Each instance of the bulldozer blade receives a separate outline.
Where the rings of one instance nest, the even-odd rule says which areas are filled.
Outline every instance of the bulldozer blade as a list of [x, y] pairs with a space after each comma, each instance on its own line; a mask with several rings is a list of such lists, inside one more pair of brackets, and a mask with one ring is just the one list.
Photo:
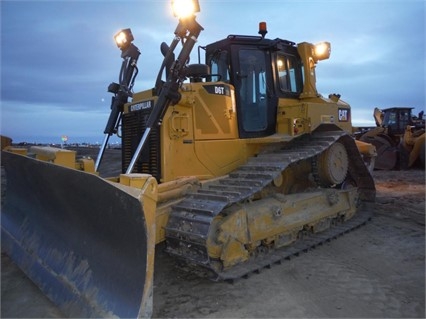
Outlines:
[[151, 317], [152, 311], [153, 266], [155, 245], [153, 239], [156, 224], [151, 218], [144, 215], [141, 190], [114, 184], [95, 175], [59, 166], [8, 152], [2, 152], [2, 160], [6, 173], [6, 196], [1, 215], [2, 248], [26, 274], [59, 308], [68, 317]]

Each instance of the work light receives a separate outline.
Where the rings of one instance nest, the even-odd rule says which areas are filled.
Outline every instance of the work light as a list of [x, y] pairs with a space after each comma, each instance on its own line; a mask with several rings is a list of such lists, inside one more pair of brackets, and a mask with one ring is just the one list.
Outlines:
[[172, 5], [173, 13], [175, 17], [182, 18], [184, 19], [189, 17], [200, 11], [200, 8], [198, 0], [172, 0]]
[[124, 51], [125, 50], [129, 47], [134, 38], [132, 34], [131, 29], [127, 28], [129, 29], [124, 29], [118, 32], [114, 37], [116, 43], [119, 48]]
[[331, 46], [329, 42], [321, 42], [314, 45], [314, 57], [316, 61], [321, 60], [328, 59], [330, 56], [331, 50]]

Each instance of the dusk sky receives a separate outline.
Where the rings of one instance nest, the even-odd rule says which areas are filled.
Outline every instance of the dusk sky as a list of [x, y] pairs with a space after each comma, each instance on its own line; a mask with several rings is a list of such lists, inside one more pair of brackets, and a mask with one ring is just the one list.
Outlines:
[[[68, 142], [101, 142], [110, 109], [111, 94], [107, 92], [108, 84], [117, 81], [122, 59], [112, 37], [121, 28], [131, 28], [135, 38], [134, 44], [142, 51], [138, 62], [139, 72], [134, 91], [152, 88], [162, 60], [160, 49], [161, 42], [171, 43], [178, 20], [171, 14], [170, 1], [154, 0], [17, 1], [1, 0], [1, 134], [9, 136], [16, 142], [61, 142], [61, 136], [68, 135]], [[319, 61], [316, 71], [318, 91], [322, 94], [339, 93], [352, 107], [353, 125], [374, 125], [373, 107], [385, 108], [395, 106], [414, 106], [414, 115], [425, 109], [425, 14], [426, 2], [422, 0], [245, 0], [199, 0], [201, 11], [197, 15], [197, 20], [205, 29], [199, 37], [199, 46], [224, 38], [229, 34], [257, 35], [259, 21], [266, 21], [268, 26], [268, 38], [283, 38], [297, 43], [329, 41], [332, 47], [330, 60]], [[198, 61], [196, 47], [192, 56], [192, 62]]]

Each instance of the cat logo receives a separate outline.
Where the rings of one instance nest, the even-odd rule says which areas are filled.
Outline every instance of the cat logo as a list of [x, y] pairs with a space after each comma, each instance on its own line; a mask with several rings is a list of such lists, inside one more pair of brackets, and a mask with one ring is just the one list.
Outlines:
[[345, 109], [339, 108], [338, 111], [338, 118], [339, 122], [348, 122], [350, 119], [350, 111], [349, 109]]

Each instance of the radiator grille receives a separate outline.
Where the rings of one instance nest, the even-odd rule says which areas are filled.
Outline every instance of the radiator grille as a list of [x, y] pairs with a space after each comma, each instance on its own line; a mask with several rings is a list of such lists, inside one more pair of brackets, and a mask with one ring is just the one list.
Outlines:
[[[141, 110], [123, 114], [122, 121], [122, 171], [125, 172], [130, 164], [132, 157], [135, 152], [145, 130], [147, 121], [150, 113], [150, 109], [146, 110]], [[158, 126], [152, 129], [143, 151], [134, 167], [133, 173], [142, 173], [151, 174], [159, 183], [161, 176], [160, 138], [160, 130]]]

